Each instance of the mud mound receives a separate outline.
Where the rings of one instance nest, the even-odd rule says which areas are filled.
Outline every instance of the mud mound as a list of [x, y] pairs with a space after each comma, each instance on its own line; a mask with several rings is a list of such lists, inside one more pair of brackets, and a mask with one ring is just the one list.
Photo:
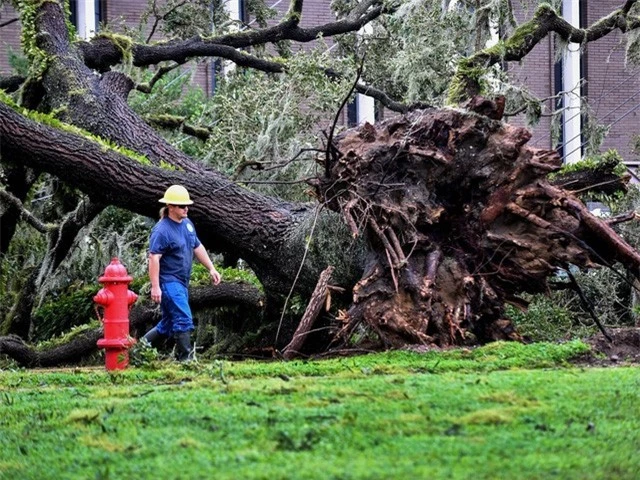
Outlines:
[[587, 357], [581, 359], [580, 363], [586, 363], [592, 365], [609, 365], [623, 363], [629, 363], [640, 364], [640, 328], [626, 328], [607, 329], [607, 332], [612, 339], [610, 342], [601, 332], [585, 341], [594, 349]]

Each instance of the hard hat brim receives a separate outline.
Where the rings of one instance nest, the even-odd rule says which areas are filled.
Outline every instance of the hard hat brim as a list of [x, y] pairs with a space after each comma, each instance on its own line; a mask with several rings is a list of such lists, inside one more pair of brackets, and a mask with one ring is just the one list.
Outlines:
[[161, 203], [181, 206], [192, 205], [194, 202], [190, 200], [186, 201], [180, 201], [170, 200], [163, 197], [163, 198], [157, 200]]

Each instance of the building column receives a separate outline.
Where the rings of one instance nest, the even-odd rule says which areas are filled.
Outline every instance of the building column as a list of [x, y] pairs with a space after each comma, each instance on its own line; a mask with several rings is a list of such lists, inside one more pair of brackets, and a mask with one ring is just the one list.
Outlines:
[[96, 21], [95, 0], [77, 0], [77, 30], [80, 37], [87, 40], [94, 36], [97, 30]]
[[[243, 20], [242, 4], [242, 0], [224, 0], [224, 7], [229, 16], [230, 20], [237, 21]], [[231, 72], [235, 71], [236, 67], [235, 63], [229, 60], [222, 60], [222, 72], [225, 76]], [[234, 31], [238, 29], [235, 27]]]
[[[563, 105], [563, 141], [564, 163], [570, 164], [580, 161], [582, 157], [581, 101], [580, 45], [576, 43], [570, 43], [563, 57], [562, 74]], [[580, 9], [579, 0], [563, 0], [562, 13], [565, 20], [576, 28], [580, 28]]]
[[360, 94], [357, 94], [355, 99], [356, 103], [357, 118], [357, 122], [359, 125], [367, 122], [371, 124], [375, 124], [375, 101], [372, 97]]

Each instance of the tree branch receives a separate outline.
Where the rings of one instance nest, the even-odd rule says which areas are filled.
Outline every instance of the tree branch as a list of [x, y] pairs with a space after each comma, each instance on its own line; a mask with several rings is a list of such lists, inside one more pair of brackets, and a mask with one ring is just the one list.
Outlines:
[[586, 29], [576, 28], [561, 17], [546, 3], [538, 7], [533, 19], [519, 26], [509, 38], [460, 61], [449, 94], [450, 102], [459, 103], [481, 93], [480, 80], [483, 72], [489, 67], [497, 63], [507, 61], [520, 61], [543, 39], [553, 31], [565, 41], [582, 44], [600, 39], [616, 29], [626, 32], [640, 27], [640, 18], [628, 16], [631, 8], [638, 0], [627, 0], [624, 6], [596, 22]]
[[46, 224], [39, 219], [32, 213], [26, 209], [20, 200], [9, 192], [3, 189], [0, 189], [0, 202], [6, 205], [11, 205], [18, 209], [22, 218], [23, 218], [38, 231], [45, 234], [56, 230], [58, 226], [54, 224]]
[[152, 9], [155, 17], [155, 21], [146, 40], [146, 43], [149, 43], [155, 32], [160, 22], [161, 21], [166, 19], [166, 17], [186, 3], [186, 0], [185, 0], [178, 4], [177, 4], [167, 11], [162, 15], [159, 15], [157, 11], [157, 3], [154, 1]]
[[[77, 362], [79, 358], [89, 355], [97, 350], [97, 342], [103, 335], [103, 327], [96, 327], [79, 334], [67, 343], [45, 350], [35, 348], [16, 335], [0, 336], [0, 353], [8, 356], [23, 366], [30, 367], [49, 367]], [[189, 292], [192, 309], [211, 308], [221, 306], [242, 304], [257, 308], [263, 307], [264, 301], [263, 294], [254, 286], [242, 283], [225, 283], [212, 287], [199, 287], [191, 288]], [[156, 307], [150, 308], [148, 304], [142, 303], [133, 307], [129, 315], [130, 323], [130, 331], [133, 335], [153, 319]]]
[[17, 91], [20, 87], [26, 80], [26, 77], [18, 76], [20, 75], [2, 76], [0, 74], [0, 89], [5, 91], [9, 93]]
[[177, 62], [171, 65], [167, 65], [160, 67], [149, 82], [135, 85], [135, 89], [144, 93], [150, 93], [156, 83], [166, 74], [181, 66], [183, 63]]
[[199, 127], [186, 123], [186, 118], [184, 117], [168, 115], [151, 115], [144, 117], [147, 121], [159, 127], [169, 129], [177, 129], [181, 132], [188, 135], [193, 136], [201, 140], [205, 141], [209, 139], [211, 135], [210, 129]]
[[418, 102], [408, 105], [394, 100], [384, 92], [369, 85], [367, 85], [359, 81], [356, 85], [355, 90], [359, 93], [373, 98], [390, 110], [401, 113], [406, 113], [413, 110], [420, 109], [427, 109], [434, 108], [430, 105], [422, 102]]
[[330, 293], [328, 288], [328, 284], [335, 269], [333, 266], [328, 266], [321, 274], [304, 314], [292, 338], [282, 352], [284, 359], [291, 359], [298, 355], [301, 348], [322, 307], [326, 305], [327, 298]]
[[[155, 45], [135, 44], [131, 47], [132, 61], [135, 66], [146, 66], [168, 61], [184, 62], [193, 57], [218, 57], [228, 59], [241, 66], [246, 66], [266, 71], [281, 72], [282, 68], [270, 69], [278, 63], [266, 61], [262, 63], [258, 59], [236, 49], [288, 40], [304, 43], [315, 40], [320, 36], [329, 37], [358, 30], [385, 11], [381, 0], [369, 0], [357, 8], [346, 18], [319, 26], [308, 28], [298, 28], [302, 0], [294, 1], [286, 17], [277, 25], [263, 29], [239, 32], [210, 38], [195, 37], [185, 40], [176, 40]], [[123, 51], [107, 36], [93, 38], [90, 42], [77, 42], [78, 47], [82, 50], [87, 66], [102, 71], [122, 61]]]

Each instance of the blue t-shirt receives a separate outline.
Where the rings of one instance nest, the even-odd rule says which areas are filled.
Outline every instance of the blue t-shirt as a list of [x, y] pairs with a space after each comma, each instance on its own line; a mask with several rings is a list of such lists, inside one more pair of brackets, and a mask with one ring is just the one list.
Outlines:
[[161, 284], [169, 282], [176, 281], [188, 287], [192, 266], [194, 249], [201, 245], [193, 224], [188, 218], [179, 223], [165, 217], [154, 226], [151, 233], [149, 250], [151, 254], [161, 254], [159, 279]]

